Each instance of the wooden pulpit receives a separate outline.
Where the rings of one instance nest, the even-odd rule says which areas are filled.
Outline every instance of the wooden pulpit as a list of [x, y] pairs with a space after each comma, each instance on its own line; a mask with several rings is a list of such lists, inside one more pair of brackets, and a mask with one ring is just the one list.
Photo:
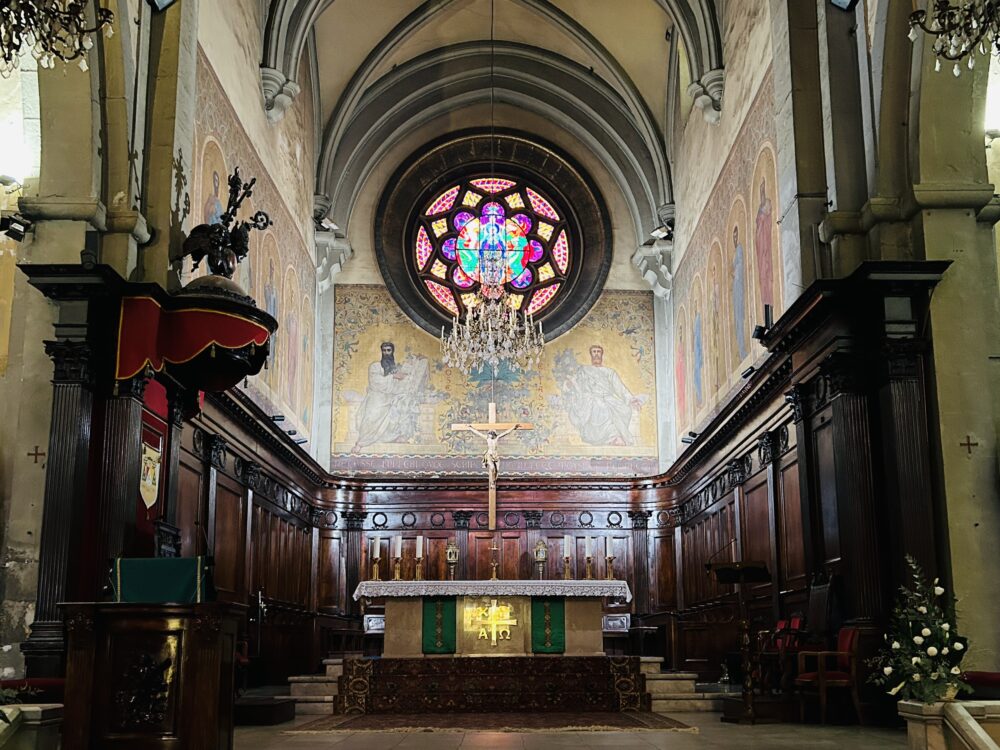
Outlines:
[[742, 684], [742, 702], [740, 710], [732, 710], [730, 701], [724, 701], [723, 721], [745, 724], [756, 724], [756, 716], [754, 704], [754, 686], [753, 677], [754, 667], [752, 660], [749, 620], [746, 604], [745, 585], [771, 582], [771, 576], [765, 563], [757, 561], [735, 561], [720, 563], [707, 563], [706, 569], [721, 584], [737, 586], [737, 594], [740, 624], [740, 647], [743, 677]]
[[122, 750], [140, 748], [147, 750], [230, 750], [233, 744], [234, 656], [238, 631], [246, 615], [245, 605], [210, 602], [185, 604], [78, 603], [63, 605], [69, 642], [68, 646], [63, 749], [68, 750]]

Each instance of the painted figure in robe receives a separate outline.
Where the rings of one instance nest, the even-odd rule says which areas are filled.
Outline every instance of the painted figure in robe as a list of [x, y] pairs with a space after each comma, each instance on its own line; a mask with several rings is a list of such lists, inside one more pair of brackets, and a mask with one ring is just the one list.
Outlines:
[[765, 181], [762, 177], [759, 188], [760, 192], [760, 202], [756, 216], [755, 239], [755, 251], [761, 300], [761, 304], [775, 307], [774, 290], [772, 243], [772, 227], [773, 223], [772, 204], [766, 193], [766, 186]]
[[588, 349], [592, 362], [588, 365], [578, 365], [563, 383], [563, 402], [570, 423], [578, 430], [581, 440], [587, 444], [621, 446], [633, 445], [638, 441], [633, 419], [641, 409], [645, 399], [631, 393], [616, 370], [603, 364], [604, 348], [596, 343]]
[[733, 313], [733, 322], [740, 362], [747, 356], [747, 347], [745, 323], [746, 315], [746, 261], [744, 249], [739, 237], [739, 227], [734, 225], [733, 234], [734, 253], [733, 258], [732, 289]]
[[368, 367], [368, 387], [356, 413], [355, 424], [358, 436], [353, 451], [357, 452], [366, 447], [376, 443], [400, 443], [412, 441], [417, 437], [420, 405], [427, 399], [429, 369], [426, 358], [418, 356], [412, 357], [402, 364], [397, 363], [395, 357], [395, 344], [387, 341], [380, 345], [380, 358]]

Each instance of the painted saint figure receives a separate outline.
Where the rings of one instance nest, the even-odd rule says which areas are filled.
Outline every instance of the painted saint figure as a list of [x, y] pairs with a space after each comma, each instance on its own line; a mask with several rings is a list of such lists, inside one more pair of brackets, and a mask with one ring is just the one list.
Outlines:
[[368, 387], [356, 414], [357, 439], [353, 451], [357, 452], [366, 447], [376, 443], [399, 443], [411, 441], [417, 437], [420, 404], [426, 399], [428, 376], [427, 360], [422, 357], [413, 357], [403, 364], [397, 364], [395, 357], [395, 345], [391, 342], [383, 342], [380, 347], [380, 360], [373, 362], [368, 369]]
[[591, 364], [579, 366], [571, 373], [563, 386], [563, 403], [570, 422], [578, 431], [582, 440], [591, 445], [605, 445], [620, 446], [635, 445], [637, 438], [632, 424], [634, 414], [640, 410], [644, 400], [630, 392], [615, 369], [603, 365], [604, 348], [596, 344], [590, 347]]
[[733, 258], [732, 282], [733, 322], [740, 362], [747, 356], [747, 347], [745, 323], [746, 317], [746, 272], [745, 265], [746, 261], [744, 249], [739, 238], [739, 227], [734, 225], [733, 232], [734, 253]]
[[701, 312], [697, 311], [694, 316], [692, 335], [693, 361], [693, 382], [695, 393], [695, 398], [696, 404], [700, 405], [703, 400], [703, 354], [702, 321]]
[[212, 176], [213, 192], [211, 196], [205, 201], [203, 213], [204, 224], [214, 224], [221, 223], [221, 218], [224, 211], [220, 196], [221, 179], [218, 171], [213, 170]]
[[685, 345], [685, 333], [683, 323], [678, 328], [678, 338], [675, 359], [675, 378], [676, 400], [678, 412], [678, 421], [683, 423], [686, 417], [686, 368]]
[[[766, 185], [765, 180], [761, 178], [760, 187], [760, 201], [756, 217], [755, 238], [755, 243], [754, 247], [760, 292], [761, 304], [775, 306], [774, 291], [772, 243], [772, 204], [766, 193]], [[761, 310], [761, 321], [764, 314]]]

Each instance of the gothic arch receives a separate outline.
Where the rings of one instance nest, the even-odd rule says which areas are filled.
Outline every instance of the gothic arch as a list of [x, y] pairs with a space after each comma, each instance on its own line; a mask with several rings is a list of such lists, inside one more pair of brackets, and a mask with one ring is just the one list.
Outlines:
[[[647, 131], [635, 119], [618, 90], [589, 73], [587, 69], [560, 56], [522, 45], [506, 43], [495, 45], [495, 99], [552, 119], [596, 154], [615, 179], [629, 205], [637, 236], [643, 236], [656, 226], [656, 207], [671, 200], [671, 188], [662, 139], [650, 139]], [[331, 197], [333, 221], [345, 227], [360, 188], [371, 169], [393, 144], [417, 127], [447, 113], [490, 100], [490, 44], [478, 42], [452, 46], [423, 55], [398, 67], [368, 88], [349, 122], [330, 121], [320, 157], [317, 192]]]

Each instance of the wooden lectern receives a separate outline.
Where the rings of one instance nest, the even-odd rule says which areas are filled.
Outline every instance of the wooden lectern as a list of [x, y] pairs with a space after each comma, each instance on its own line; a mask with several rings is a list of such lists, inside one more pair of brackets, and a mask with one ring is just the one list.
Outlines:
[[743, 677], [742, 686], [742, 711], [733, 715], [726, 709], [723, 714], [722, 721], [753, 725], [756, 721], [754, 698], [753, 665], [751, 661], [751, 651], [749, 619], [744, 588], [745, 584], [766, 583], [771, 582], [771, 576], [765, 563], [756, 561], [742, 562], [710, 563], [706, 564], [706, 571], [713, 573], [720, 584], [738, 585], [737, 591], [740, 625], [740, 647]]

